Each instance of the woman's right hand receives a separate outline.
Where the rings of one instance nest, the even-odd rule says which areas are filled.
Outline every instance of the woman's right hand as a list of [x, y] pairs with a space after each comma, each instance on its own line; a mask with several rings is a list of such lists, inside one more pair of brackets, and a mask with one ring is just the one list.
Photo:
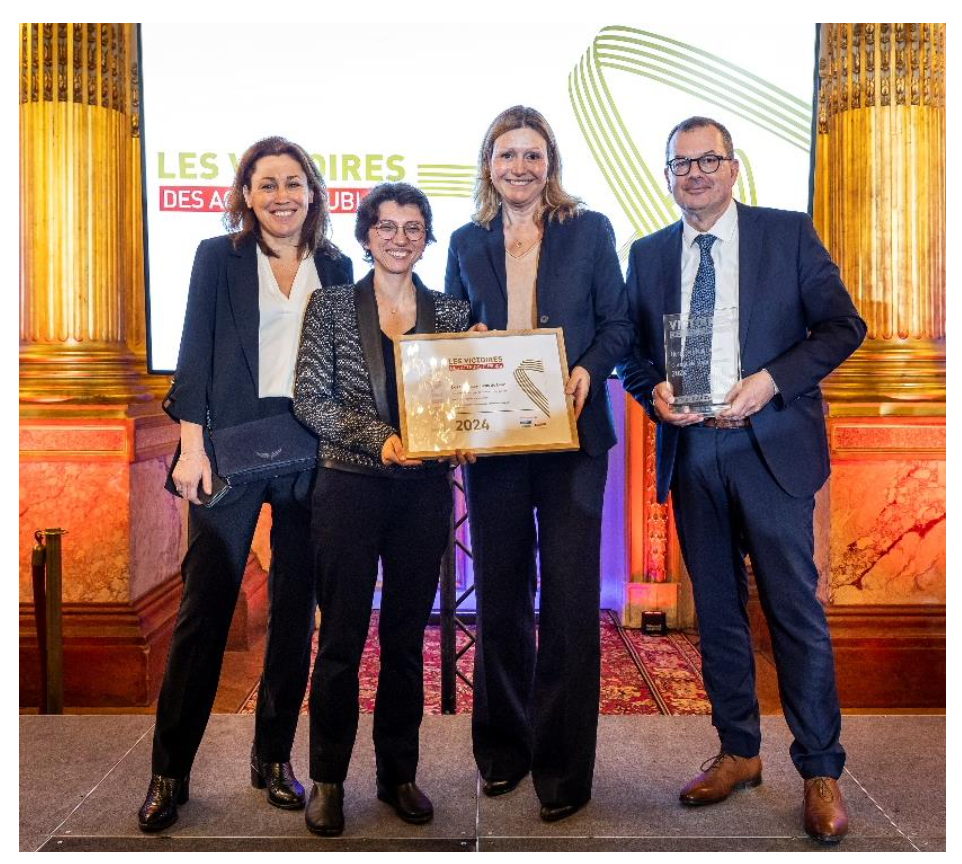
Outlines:
[[198, 424], [181, 421], [181, 453], [171, 475], [175, 488], [182, 497], [194, 504], [201, 504], [198, 494], [201, 484], [205, 494], [210, 495], [212, 490], [212, 471], [209, 459], [205, 451], [203, 441], [203, 428]]
[[212, 471], [209, 459], [204, 451], [189, 453], [182, 453], [172, 473], [172, 479], [175, 487], [183, 498], [194, 504], [201, 504], [198, 494], [201, 484], [204, 491], [207, 495], [211, 495], [212, 485]]
[[401, 439], [398, 435], [392, 435], [385, 442], [382, 448], [381, 455], [382, 463], [386, 465], [394, 464], [404, 467], [416, 467], [422, 464], [421, 460], [407, 458], [404, 449]]

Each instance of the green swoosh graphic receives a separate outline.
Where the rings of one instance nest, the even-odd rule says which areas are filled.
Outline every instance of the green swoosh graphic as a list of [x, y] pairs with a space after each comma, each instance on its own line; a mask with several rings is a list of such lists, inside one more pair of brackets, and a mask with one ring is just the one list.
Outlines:
[[440, 164], [417, 164], [418, 185], [425, 193], [435, 197], [472, 198], [476, 177], [476, 166], [450, 163]]
[[[811, 105], [735, 64], [696, 47], [650, 32], [628, 27], [612, 26], [601, 29], [569, 76], [569, 97], [578, 125], [601, 172], [634, 229], [634, 236], [618, 252], [623, 260], [631, 241], [675, 222], [673, 200], [641, 156], [615, 104], [605, 78], [605, 70], [625, 72], [702, 98], [748, 121], [807, 153], [810, 149]], [[737, 197], [741, 200], [757, 203], [754, 175], [748, 156], [740, 149], [737, 154], [742, 167], [738, 180]]]

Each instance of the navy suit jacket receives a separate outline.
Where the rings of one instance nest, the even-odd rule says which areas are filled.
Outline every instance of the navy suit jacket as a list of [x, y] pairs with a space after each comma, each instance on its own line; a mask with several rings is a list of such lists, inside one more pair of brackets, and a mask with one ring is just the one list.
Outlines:
[[[203, 240], [198, 246], [192, 270], [177, 368], [173, 384], [163, 403], [164, 410], [175, 420], [194, 422], [206, 427], [209, 409], [211, 429], [225, 428], [260, 418], [259, 388], [259, 287], [255, 241], [251, 240], [236, 251], [229, 235]], [[344, 254], [334, 259], [319, 251], [314, 259], [322, 286], [353, 283], [353, 264]], [[165, 488], [174, 492], [170, 475], [179, 457], [181, 447], [178, 443]], [[208, 431], [204, 428], [205, 445], [209, 455], [213, 454]]]
[[[614, 244], [614, 234], [608, 219], [599, 213], [585, 211], [563, 222], [549, 221], [545, 224], [538, 269], [536, 293], [538, 327], [562, 327], [569, 367], [582, 366], [590, 375], [589, 397], [578, 422], [580, 446], [590, 456], [600, 455], [617, 443], [606, 382], [616, 363], [630, 350], [632, 332], [622, 274]], [[461, 227], [451, 237], [445, 281], [445, 293], [470, 302], [473, 322], [482, 322], [493, 330], [507, 328], [507, 284], [502, 216], [498, 214], [487, 229], [473, 222]]]
[[[255, 243], [253, 239], [236, 251], [229, 235], [202, 241], [198, 246], [192, 270], [183, 331], [174, 383], [163, 405], [171, 418], [205, 425], [209, 409], [212, 429], [227, 427], [258, 419], [259, 365], [259, 286]], [[353, 265], [345, 255], [333, 258], [319, 251], [313, 257], [322, 286], [353, 283]]]
[[[779, 389], [779, 394], [751, 419], [751, 428], [764, 460], [779, 486], [794, 497], [813, 495], [827, 479], [830, 469], [820, 381], [856, 350], [866, 335], [866, 325], [858, 314], [834, 264], [806, 214], [737, 204], [739, 240], [739, 340], [743, 378], [766, 367]], [[652, 388], [666, 379], [663, 315], [681, 312], [682, 221], [635, 242], [630, 249], [627, 290], [635, 332], [634, 350], [617, 369], [627, 391], [657, 420], [651, 401]], [[659, 422], [657, 432], [657, 497], [662, 502], [668, 498], [680, 428]]]

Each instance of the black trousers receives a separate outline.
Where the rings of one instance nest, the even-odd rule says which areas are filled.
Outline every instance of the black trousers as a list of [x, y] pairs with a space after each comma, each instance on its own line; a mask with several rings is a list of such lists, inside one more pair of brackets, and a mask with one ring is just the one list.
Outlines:
[[[595, 757], [600, 686], [600, 553], [602, 510], [607, 470], [607, 454], [592, 458], [581, 452], [482, 458], [467, 468], [467, 490], [478, 609], [472, 728], [474, 755], [484, 779], [509, 779], [531, 770], [538, 798], [546, 804], [580, 803], [590, 798]], [[537, 649], [535, 634], [536, 550], [540, 566], [541, 594]]]
[[182, 567], [184, 588], [158, 703], [151, 770], [164, 776], [182, 778], [190, 771], [214, 702], [231, 621], [262, 503], [270, 503], [272, 511], [271, 545], [272, 560], [268, 581], [269, 616], [264, 665], [257, 706], [254, 747], [262, 761], [288, 762], [309, 671], [315, 605], [312, 560], [310, 545], [309, 476], [290, 475], [247, 485], [234, 502], [211, 508], [189, 505], [188, 548]]
[[692, 581], [699, 627], [704, 676], [723, 750], [743, 757], [757, 756], [761, 742], [753, 650], [747, 610], [748, 580], [744, 557], [748, 553], [770, 631], [784, 713], [795, 740], [791, 746], [792, 760], [802, 777], [839, 776], [846, 756], [839, 742], [841, 715], [836, 691], [833, 653], [824, 609], [816, 595], [818, 576], [814, 561], [813, 496], [794, 498], [780, 488], [766, 467], [751, 430], [721, 430], [695, 427], [685, 428], [680, 440], [672, 492], [681, 546]]
[[312, 528], [318, 596], [322, 612], [318, 652], [313, 671], [310, 700], [310, 776], [317, 782], [342, 783], [346, 778], [358, 727], [359, 666], [368, 631], [379, 558], [383, 576], [379, 625], [380, 664], [373, 729], [378, 779], [390, 785], [414, 782], [419, 758], [419, 730], [423, 713], [423, 639], [439, 581], [441, 560], [448, 544], [452, 506], [450, 479], [446, 473], [414, 478], [391, 478], [319, 467], [316, 484]]

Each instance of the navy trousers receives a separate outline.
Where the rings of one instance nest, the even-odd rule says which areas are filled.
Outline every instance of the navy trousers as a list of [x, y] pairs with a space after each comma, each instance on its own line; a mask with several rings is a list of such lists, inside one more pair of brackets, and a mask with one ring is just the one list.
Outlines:
[[207, 508], [189, 505], [188, 548], [182, 567], [184, 588], [158, 703], [152, 761], [153, 773], [181, 779], [189, 772], [213, 706], [229, 631], [259, 514], [264, 503], [272, 505], [271, 547], [272, 560], [268, 581], [269, 615], [264, 664], [257, 705], [254, 746], [260, 759], [271, 762], [288, 762], [308, 676], [315, 604], [312, 559], [310, 544], [309, 476], [305, 473], [252, 483], [228, 495], [223, 505]]
[[[477, 601], [477, 639], [474, 676], [473, 749], [481, 775], [488, 780], [509, 779], [531, 771], [538, 798], [545, 804], [582, 803], [590, 798], [595, 758], [600, 681], [600, 552], [602, 509], [607, 471], [607, 453], [594, 458], [578, 452], [481, 458], [467, 469], [467, 490]], [[541, 595], [537, 648], [535, 634], [536, 552], [540, 563]]]
[[743, 757], [757, 756], [761, 741], [752, 644], [747, 610], [748, 584], [745, 555], [750, 557], [760, 599], [769, 626], [785, 718], [794, 737], [790, 756], [803, 778], [819, 776], [840, 777], [846, 756], [839, 742], [841, 718], [836, 688], [833, 652], [824, 609], [816, 595], [818, 576], [814, 562], [813, 497], [791, 497], [778, 485], [766, 466], [750, 429], [724, 430], [695, 426], [684, 429], [680, 438], [672, 490], [681, 548], [692, 581], [700, 635], [704, 677], [722, 749]]

